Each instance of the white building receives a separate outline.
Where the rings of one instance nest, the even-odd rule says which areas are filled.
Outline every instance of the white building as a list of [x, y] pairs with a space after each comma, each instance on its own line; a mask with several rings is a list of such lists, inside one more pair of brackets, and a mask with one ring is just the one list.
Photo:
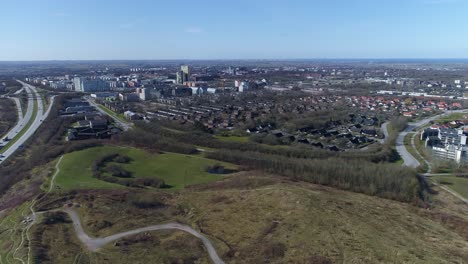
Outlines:
[[150, 93], [148, 88], [138, 88], [137, 87], [136, 92], [139, 96], [140, 100], [145, 101], [150, 99]]

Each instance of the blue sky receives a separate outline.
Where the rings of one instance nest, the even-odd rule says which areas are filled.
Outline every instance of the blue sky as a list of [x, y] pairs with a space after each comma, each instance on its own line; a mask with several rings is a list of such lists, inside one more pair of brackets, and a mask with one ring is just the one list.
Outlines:
[[279, 59], [302, 58], [468, 58], [468, 1], [464, 0], [248, 0], [132, 0], [18, 0], [14, 1], [2, 0], [0, 4], [0, 60], [142, 59]]

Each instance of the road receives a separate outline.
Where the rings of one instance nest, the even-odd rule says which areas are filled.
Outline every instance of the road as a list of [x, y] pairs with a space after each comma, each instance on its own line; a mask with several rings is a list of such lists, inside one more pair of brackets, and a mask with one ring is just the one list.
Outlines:
[[99, 107], [99, 105], [95, 103], [92, 99], [88, 98], [86, 98], [90, 105], [94, 106], [97, 110], [103, 114], [108, 116], [112, 118], [116, 124], [122, 128], [125, 131], [129, 130], [132, 126], [132, 124], [130, 123], [124, 122], [118, 118], [112, 115], [111, 115]]
[[396, 142], [396, 149], [399, 154], [404, 161], [403, 165], [414, 168], [420, 166], [419, 161], [410, 153], [409, 153], [404, 144], [404, 139], [406, 135], [415, 129], [419, 128], [431, 122], [444, 116], [456, 113], [461, 113], [468, 112], [468, 108], [463, 110], [456, 110], [450, 111], [434, 116], [415, 122], [409, 123], [405, 130], [399, 133]]
[[404, 139], [409, 132], [411, 132], [414, 127], [410, 125], [406, 128], [406, 129], [399, 133], [396, 142], [396, 149], [400, 156], [403, 160], [404, 161], [403, 166], [407, 166], [409, 167], [416, 168], [420, 166], [420, 164], [418, 160], [410, 153], [408, 151], [405, 145], [404, 144]]
[[384, 123], [381, 126], [381, 131], [382, 131], [384, 135], [384, 139], [379, 139], [379, 141], [381, 144], [385, 144], [388, 140], [389, 136], [388, 127], [389, 122], [388, 121]]
[[[9, 135], [11, 135], [10, 140], [15, 137], [26, 127], [30, 120], [33, 120], [31, 125], [19, 139], [15, 142], [5, 151], [0, 150], [0, 154], [4, 156], [0, 159], [0, 164], [10, 157], [33, 135], [43, 122], [48, 116], [52, 107], [54, 100], [52, 97], [49, 107], [45, 113], [43, 113], [43, 107], [44, 107], [41, 96], [38, 93], [35, 87], [25, 83], [21, 81], [17, 81], [23, 85], [23, 90], [24, 88], [28, 95], [28, 105], [26, 113], [22, 119], [18, 123], [15, 130], [11, 130]], [[37, 104], [37, 114], [33, 116], [35, 101]]]

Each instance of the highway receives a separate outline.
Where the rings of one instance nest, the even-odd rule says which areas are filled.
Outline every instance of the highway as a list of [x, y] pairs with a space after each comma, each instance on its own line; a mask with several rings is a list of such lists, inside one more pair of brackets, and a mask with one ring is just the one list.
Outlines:
[[[33, 121], [30, 126], [17, 140], [8, 149], [4, 151], [0, 149], [0, 154], [3, 156], [0, 156], [0, 164], [13, 155], [17, 150], [21, 148], [26, 141], [33, 135], [49, 114], [53, 104], [54, 98], [52, 98], [48, 110], [43, 114], [43, 109], [44, 105], [41, 97], [38, 93], [35, 87], [25, 83], [21, 81], [17, 81], [23, 85], [23, 89], [27, 92], [28, 96], [28, 105], [26, 113], [22, 119], [20, 119], [16, 126], [8, 133], [9, 140], [15, 139], [26, 127], [31, 120]], [[37, 104], [37, 114], [33, 117], [35, 104]]]

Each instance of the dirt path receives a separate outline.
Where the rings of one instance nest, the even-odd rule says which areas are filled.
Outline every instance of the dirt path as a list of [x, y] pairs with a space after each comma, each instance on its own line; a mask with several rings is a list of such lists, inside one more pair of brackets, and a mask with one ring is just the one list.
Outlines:
[[[127, 236], [138, 234], [144, 232], [162, 230], [178, 230], [186, 232], [196, 237], [201, 240], [207, 250], [212, 262], [216, 264], [225, 264], [218, 255], [211, 241], [200, 233], [189, 226], [184, 225], [177, 223], [173, 223], [154, 225], [123, 232], [102, 238], [91, 238], [84, 230], [81, 223], [80, 218], [77, 212], [71, 208], [64, 208], [66, 209], [50, 210], [53, 211], [62, 211], [68, 214], [72, 220], [74, 229], [79, 239], [90, 251], [94, 252], [111, 242]], [[41, 199], [42, 199], [46, 196], [54, 189], [56, 176], [60, 173], [60, 168], [59, 166], [64, 156], [61, 156], [55, 166], [56, 170], [53, 176], [52, 176], [49, 188], [46, 193]], [[27, 240], [30, 241], [28, 234], [28, 232], [32, 225], [36, 223], [37, 215], [45, 213], [48, 211], [40, 212], [35, 212], [33, 206], [40, 200], [35, 200], [30, 207], [32, 213], [30, 217], [32, 220], [31, 224], [27, 226], [26, 230]], [[29, 264], [31, 257], [30, 247], [29, 246], [28, 259]]]
[[178, 230], [186, 232], [196, 237], [201, 240], [207, 250], [210, 257], [214, 264], [225, 264], [218, 255], [215, 249], [210, 240], [192, 228], [188, 226], [177, 223], [172, 223], [156, 225], [149, 226], [128, 231], [119, 233], [109, 236], [101, 238], [92, 238], [86, 234], [83, 228], [81, 223], [80, 218], [76, 211], [70, 208], [61, 210], [68, 214], [72, 220], [74, 229], [79, 239], [90, 251], [94, 252], [98, 250], [104, 246], [109, 243], [127, 236], [129, 236], [144, 232], [154, 231], [161, 230]]

